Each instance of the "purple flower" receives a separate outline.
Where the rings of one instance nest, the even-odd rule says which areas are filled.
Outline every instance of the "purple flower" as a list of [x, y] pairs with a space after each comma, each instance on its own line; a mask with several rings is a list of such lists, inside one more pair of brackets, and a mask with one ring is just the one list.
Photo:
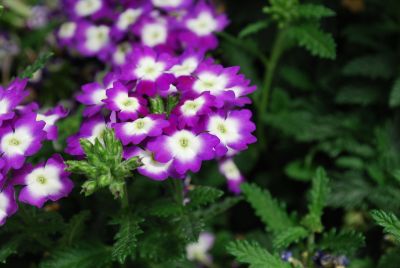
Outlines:
[[43, 114], [38, 113], [36, 119], [37, 121], [41, 121], [45, 122], [45, 125], [43, 130], [46, 132], [47, 139], [50, 140], [56, 140], [58, 135], [57, 134], [57, 127], [55, 123], [62, 118], [66, 117], [68, 115], [68, 111], [63, 108], [65, 107], [61, 106], [57, 106]]
[[147, 149], [154, 153], [155, 160], [164, 163], [166, 163], [172, 159], [172, 163], [174, 168], [179, 174], [183, 174], [190, 170], [190, 171], [197, 172], [199, 171], [203, 160], [209, 160], [213, 158], [215, 154], [213, 148], [219, 144], [219, 140], [214, 136], [207, 133], [196, 134], [196, 133], [186, 130], [179, 130], [169, 136], [164, 135], [159, 137], [155, 140], [148, 143]]
[[165, 180], [170, 176], [171, 172], [171, 166], [172, 160], [165, 163], [162, 163], [155, 160], [153, 153], [147, 150], [143, 150], [138, 147], [130, 147], [125, 149], [124, 154], [124, 158], [127, 159], [137, 156], [141, 158], [142, 165], [137, 169], [140, 174], [155, 180]]
[[73, 21], [69, 21], [62, 24], [58, 30], [57, 35], [59, 42], [62, 45], [72, 45], [75, 35], [76, 37], [77, 27], [77, 23]]
[[49, 15], [50, 11], [48, 7], [44, 6], [37, 5], [32, 7], [30, 15], [28, 19], [27, 20], [27, 27], [31, 29], [38, 29], [43, 27], [48, 23]]
[[240, 191], [240, 186], [244, 181], [245, 180], [240, 171], [236, 165], [231, 158], [227, 158], [229, 159], [224, 159], [219, 162], [219, 169], [221, 173], [222, 174], [226, 177], [228, 185], [229, 190], [234, 193], [238, 194], [242, 191]]
[[91, 56], [97, 55], [101, 58], [105, 58], [107, 55], [111, 47], [110, 36], [110, 27], [106, 25], [97, 25], [85, 22], [78, 23], [77, 34], [76, 38], [80, 41], [77, 48], [82, 55]]
[[11, 185], [4, 187], [0, 182], [0, 226], [4, 224], [6, 220], [6, 218], [11, 216], [12, 215], [16, 212], [18, 207], [16, 202], [15, 199], [15, 195], [13, 187]]
[[188, 244], [186, 247], [186, 255], [188, 260], [193, 261], [197, 261], [205, 265], [210, 266], [211, 266], [212, 262], [212, 260], [211, 256], [208, 252], [212, 247], [214, 243], [215, 239], [214, 235], [208, 232], [204, 232], [199, 235], [199, 238], [197, 242]]
[[14, 110], [19, 103], [29, 94], [24, 89], [28, 80], [24, 79], [21, 80], [17, 78], [17, 79], [11, 82], [8, 87], [4, 89], [0, 85], [0, 127], [3, 121], [10, 119], [14, 117]]
[[188, 6], [192, 3], [192, 0], [151, 0], [152, 3], [155, 7], [164, 9], [165, 10], [175, 10], [187, 7]]
[[251, 134], [256, 128], [254, 123], [250, 121], [252, 115], [249, 110], [235, 110], [230, 112], [225, 116], [221, 114], [214, 114], [209, 116], [206, 123], [206, 128], [209, 133], [218, 137], [220, 142], [216, 148], [216, 152], [218, 156], [222, 156], [226, 154], [229, 148], [239, 151], [247, 149], [248, 144], [256, 142], [256, 138]]
[[24, 203], [30, 204], [37, 207], [41, 208], [45, 202], [49, 200], [56, 201], [69, 195], [73, 187], [73, 183], [68, 177], [69, 173], [65, 171], [66, 166], [63, 161], [62, 157], [59, 155], [54, 155], [45, 162], [34, 167], [30, 165], [26, 165], [25, 167], [18, 171], [14, 183], [24, 185], [19, 195], [19, 200]]
[[7, 162], [7, 165], [15, 169], [19, 169], [23, 164], [27, 156], [30, 156], [37, 152], [41, 148], [41, 144], [47, 134], [43, 130], [45, 123], [42, 121], [36, 121], [36, 114], [30, 113], [19, 118], [14, 122], [4, 125], [0, 129], [0, 153], [2, 153], [4, 158]]
[[125, 146], [130, 143], [136, 144], [140, 144], [146, 137], [156, 137], [162, 134], [165, 127], [169, 126], [169, 122], [161, 115], [148, 115], [147, 117], [139, 118], [133, 121], [113, 124], [113, 128], [115, 129], [116, 135], [122, 142]]

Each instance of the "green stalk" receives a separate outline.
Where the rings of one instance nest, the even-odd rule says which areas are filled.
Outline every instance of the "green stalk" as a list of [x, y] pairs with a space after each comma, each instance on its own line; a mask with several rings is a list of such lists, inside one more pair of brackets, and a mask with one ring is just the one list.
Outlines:
[[126, 182], [123, 187], [123, 192], [121, 200], [121, 205], [122, 209], [127, 209], [129, 206], [129, 200], [127, 187]]
[[264, 80], [261, 93], [260, 100], [258, 103], [258, 119], [257, 117], [258, 123], [257, 134], [260, 144], [260, 148], [264, 148], [266, 144], [265, 137], [265, 130], [263, 120], [263, 116], [268, 107], [270, 98], [272, 83], [276, 68], [279, 61], [284, 50], [284, 31], [280, 30], [278, 33], [273, 44], [272, 50], [269, 58], [268, 65], [265, 65], [265, 71]]

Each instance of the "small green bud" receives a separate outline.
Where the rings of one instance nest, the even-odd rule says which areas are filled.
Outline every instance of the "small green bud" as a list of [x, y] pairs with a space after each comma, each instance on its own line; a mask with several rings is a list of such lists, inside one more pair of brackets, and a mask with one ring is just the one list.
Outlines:
[[123, 198], [124, 194], [124, 192], [125, 182], [112, 182], [109, 187], [109, 188], [113, 195], [115, 199], [119, 198]]
[[84, 183], [83, 183], [82, 187], [82, 191], [80, 191], [86, 195], [84, 196], [88, 196], [94, 193], [97, 189], [97, 182], [93, 180], [89, 180]]
[[167, 99], [167, 103], [166, 108], [167, 116], [169, 116], [174, 108], [175, 108], [178, 103], [179, 103], [180, 97], [180, 96], [175, 94], [173, 95], [169, 95]]
[[156, 114], [163, 114], [165, 113], [165, 109], [163, 99], [159, 96], [157, 96], [153, 98], [149, 98], [150, 108], [151, 113]]
[[109, 175], [101, 175], [99, 179], [98, 180], [98, 185], [101, 187], [106, 187], [110, 185], [112, 181], [112, 177]]

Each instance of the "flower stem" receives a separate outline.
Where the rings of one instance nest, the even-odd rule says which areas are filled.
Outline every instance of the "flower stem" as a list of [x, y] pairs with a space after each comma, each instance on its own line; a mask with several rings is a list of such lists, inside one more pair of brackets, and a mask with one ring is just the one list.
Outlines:
[[265, 72], [261, 95], [258, 107], [258, 116], [257, 121], [258, 119], [257, 129], [258, 137], [260, 144], [260, 148], [264, 148], [266, 144], [265, 135], [265, 131], [263, 119], [263, 116], [268, 107], [271, 92], [271, 88], [273, 79], [277, 65], [282, 54], [284, 50], [284, 41], [285, 37], [284, 35], [284, 31], [280, 30], [278, 33], [273, 44], [271, 54], [268, 63], [265, 67]]
[[123, 187], [123, 192], [121, 200], [121, 205], [122, 209], [127, 209], [129, 206], [129, 200], [127, 187], [126, 182]]

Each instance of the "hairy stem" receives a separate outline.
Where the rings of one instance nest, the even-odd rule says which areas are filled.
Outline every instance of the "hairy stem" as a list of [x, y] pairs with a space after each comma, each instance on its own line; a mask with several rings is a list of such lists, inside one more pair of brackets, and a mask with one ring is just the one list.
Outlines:
[[123, 188], [123, 192], [121, 200], [121, 208], [123, 209], [127, 209], [129, 206], [129, 199], [127, 187], [126, 183], [125, 183]]
[[271, 91], [272, 83], [276, 68], [280, 58], [284, 50], [284, 31], [279, 31], [275, 39], [270, 56], [269, 60], [268, 65], [265, 66], [265, 72], [263, 84], [260, 99], [258, 107], [258, 119], [257, 117], [258, 123], [257, 134], [260, 144], [260, 148], [264, 148], [266, 144], [265, 135], [265, 130], [263, 122], [263, 116], [268, 107]]

